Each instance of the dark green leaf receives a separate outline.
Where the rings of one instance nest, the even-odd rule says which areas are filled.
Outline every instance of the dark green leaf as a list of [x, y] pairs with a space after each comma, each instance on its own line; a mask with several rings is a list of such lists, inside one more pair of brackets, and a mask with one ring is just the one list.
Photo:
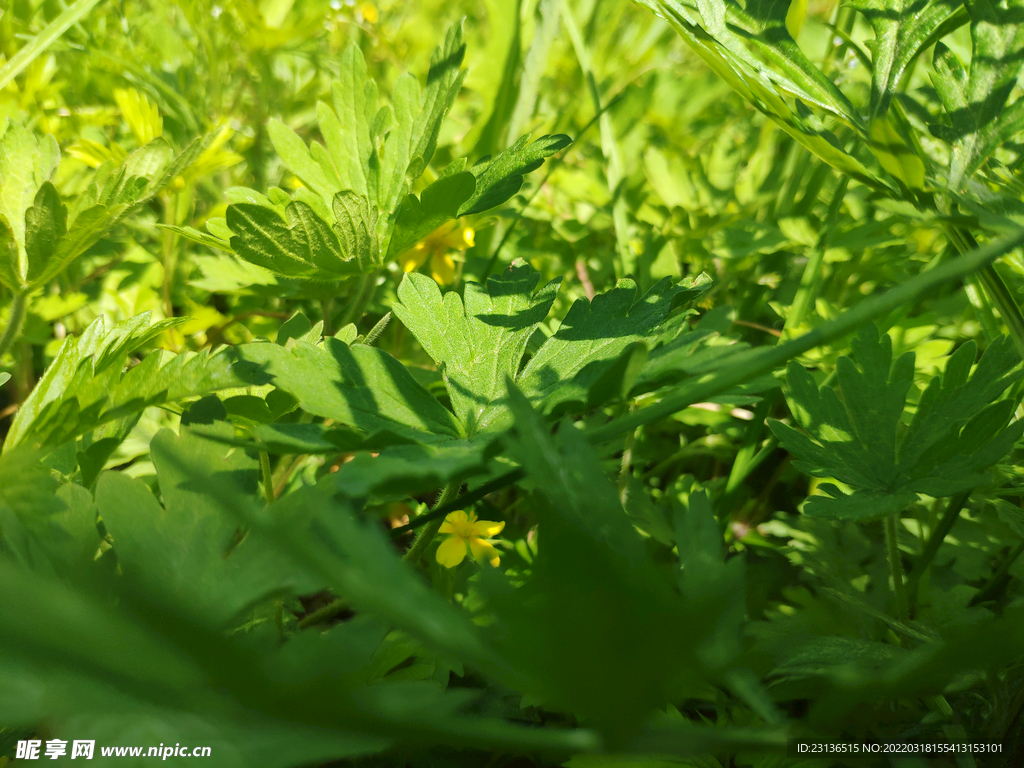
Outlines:
[[567, 135], [542, 136], [529, 144], [529, 135], [520, 138], [517, 142], [494, 158], [468, 168], [476, 179], [476, 186], [470, 197], [464, 201], [458, 209], [458, 216], [471, 215], [489, 210], [501, 204], [517, 193], [523, 184], [525, 175], [541, 167], [544, 159], [567, 147], [572, 141]]
[[423, 190], [419, 198], [411, 194], [407, 195], [398, 210], [387, 254], [388, 260], [401, 255], [443, 224], [457, 217], [464, 202], [473, 195], [477, 183], [473, 173], [462, 172], [453, 175], [442, 177]]

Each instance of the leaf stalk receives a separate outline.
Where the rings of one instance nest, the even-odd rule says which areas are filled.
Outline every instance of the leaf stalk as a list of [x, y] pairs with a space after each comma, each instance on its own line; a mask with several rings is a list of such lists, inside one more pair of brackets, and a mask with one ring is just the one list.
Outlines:
[[3, 334], [0, 338], [0, 358], [4, 355], [10, 347], [21, 331], [25, 319], [27, 300], [27, 294], [23, 291], [18, 291], [13, 294], [10, 308], [10, 312], [8, 322]]

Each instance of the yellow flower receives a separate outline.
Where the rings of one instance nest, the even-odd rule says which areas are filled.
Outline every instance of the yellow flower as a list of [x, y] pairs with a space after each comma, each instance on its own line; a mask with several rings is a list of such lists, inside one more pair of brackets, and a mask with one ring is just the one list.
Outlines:
[[404, 272], [411, 272], [423, 266], [429, 259], [431, 274], [435, 281], [443, 285], [451, 284], [455, 278], [455, 262], [448, 254], [449, 249], [464, 251], [475, 245], [475, 233], [474, 229], [456, 220], [448, 223], [440, 227], [415, 246], [399, 257], [399, 263]]
[[362, 17], [362, 19], [371, 24], [375, 24], [379, 19], [379, 13], [377, 8], [373, 3], [367, 2], [361, 2], [357, 7], [358, 15]]
[[438, 547], [436, 561], [447, 568], [453, 568], [461, 563], [465, 557], [468, 550], [477, 561], [487, 559], [495, 568], [500, 562], [499, 554], [488, 537], [496, 535], [502, 531], [505, 522], [478, 521], [475, 514], [459, 510], [448, 514], [438, 533], [449, 535]]

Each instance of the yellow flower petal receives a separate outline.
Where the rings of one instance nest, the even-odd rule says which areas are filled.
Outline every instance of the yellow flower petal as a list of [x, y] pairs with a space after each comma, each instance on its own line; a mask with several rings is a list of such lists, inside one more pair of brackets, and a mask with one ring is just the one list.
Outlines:
[[460, 564], [466, 556], [466, 546], [464, 540], [456, 536], [451, 536], [443, 541], [439, 546], [436, 555], [437, 562], [447, 568], [453, 568]]
[[430, 252], [424, 243], [420, 243], [409, 250], [399, 257], [399, 263], [405, 273], [411, 272], [419, 268], [426, 262]]
[[436, 282], [442, 285], [447, 285], [454, 282], [455, 274], [455, 262], [446, 254], [434, 254], [434, 256], [431, 260], [431, 270], [432, 276]]
[[446, 524], [456, 524], [469, 522], [470, 516], [463, 510], [457, 510], [448, 514], [445, 519]]
[[503, 530], [505, 522], [480, 521], [474, 525], [474, 534], [485, 538], [495, 536]]
[[496, 549], [488, 542], [480, 538], [473, 537], [469, 542], [470, 548], [475, 559], [479, 561], [487, 559], [491, 565], [496, 567], [500, 563], [500, 558]]
[[470, 227], [456, 224], [448, 231], [443, 232], [440, 228], [433, 233], [438, 242], [450, 248], [460, 250], [465, 250], [471, 247], [475, 244], [475, 231]]

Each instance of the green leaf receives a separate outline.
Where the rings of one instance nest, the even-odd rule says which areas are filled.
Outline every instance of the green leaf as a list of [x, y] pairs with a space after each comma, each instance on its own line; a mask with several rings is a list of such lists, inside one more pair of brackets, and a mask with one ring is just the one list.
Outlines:
[[[505, 396], [504, 377], [514, 380], [531, 401], [547, 413], [560, 409], [590, 410], [613, 398], [625, 397], [642, 375], [648, 349], [662, 341], [662, 323], [674, 308], [699, 298], [711, 285], [705, 274], [673, 285], [665, 278], [638, 300], [636, 284], [629, 280], [621, 281], [615, 289], [596, 297], [592, 303], [583, 298], [575, 302], [556, 333], [548, 338], [520, 371], [526, 343], [551, 306], [558, 284], [553, 282], [534, 293], [540, 275], [523, 262], [515, 262], [507, 273], [489, 280], [486, 288], [467, 282], [464, 301], [454, 291], [443, 295], [430, 277], [409, 273], [399, 288], [399, 302], [392, 308], [442, 370], [452, 405], [468, 434], [505, 429], [509, 414]], [[647, 382], [670, 376], [665, 357]]]
[[[826, 93], [824, 102], [784, 78], [780, 80], [775, 72], [756, 61], [750, 61], [750, 54], [736, 41], [727, 45], [716, 35], [710, 33], [691, 20], [677, 0], [637, 0], [663, 15], [705, 63], [740, 95], [769, 117], [787, 133], [830, 166], [871, 186], [884, 189], [889, 188], [842, 147], [836, 137], [804, 106], [804, 102], [823, 107], [831, 98]], [[839, 104], [838, 111], [848, 123], [865, 130], [852, 107]], [[781, 95], [788, 92], [797, 96], [797, 112], [791, 109]], [[779, 37], [785, 22], [776, 18], [774, 37]], [[709, 3], [707, 12], [714, 19], [714, 8], [720, 8], [721, 4]], [[726, 30], [722, 33], [727, 37], [731, 34]]]
[[698, 651], [704, 661], [710, 666], [726, 667], [742, 650], [743, 628], [745, 621], [745, 603], [744, 560], [740, 558], [725, 559], [723, 529], [715, 517], [708, 494], [703, 490], [688, 489], [674, 498], [687, 503], [673, 503], [675, 537], [680, 567], [676, 580], [684, 597], [696, 604], [715, 602], [722, 606], [720, 617], [713, 632]]
[[310, 276], [315, 274], [308, 243], [302, 241], [303, 233], [290, 227], [272, 209], [250, 204], [234, 204], [227, 208], [227, 223], [233, 234], [230, 243], [234, 252], [243, 259], [278, 274], [291, 277]]
[[405, 563], [379, 525], [360, 523], [346, 500], [330, 496], [318, 487], [308, 486], [281, 498], [256, 517], [256, 530], [294, 558], [297, 563], [329, 582], [338, 596], [350, 601], [353, 606], [379, 618], [436, 648], [475, 662], [488, 671], [496, 666], [494, 655], [483, 643], [477, 629], [467, 617], [430, 587]]
[[560, 134], [551, 136], [543, 136], [528, 144], [529, 135], [522, 137], [514, 144], [492, 159], [483, 159], [468, 169], [476, 179], [476, 186], [469, 198], [462, 203], [458, 210], [458, 216], [471, 215], [489, 210], [503, 203], [517, 193], [523, 184], [525, 175], [541, 167], [545, 159], [571, 144], [572, 140], [568, 136]]
[[234, 204], [227, 208], [227, 224], [233, 233], [230, 244], [236, 254], [247, 261], [281, 275], [326, 280], [360, 273], [363, 269], [360, 260], [343, 252], [338, 234], [306, 203], [294, 200], [285, 208], [287, 223], [272, 208], [248, 204]]
[[185, 320], [176, 319], [149, 325], [149, 313], [145, 313], [106, 330], [102, 316], [92, 323], [80, 338], [67, 337], [51, 364], [16, 414], [4, 444], [5, 452], [21, 444], [57, 446], [115, 419], [137, 413], [149, 406], [203, 395], [211, 392], [246, 385], [234, 373], [225, 349], [215, 354], [186, 352], [178, 355], [163, 351], [153, 351], [139, 364], [125, 371], [128, 355], [150, 342], [165, 330]]
[[380, 246], [377, 234], [378, 213], [376, 208], [370, 205], [369, 199], [349, 191], [342, 191], [333, 198], [333, 212], [336, 220], [335, 231], [340, 241], [343, 252], [351, 259], [355, 259], [364, 272], [379, 266], [381, 262]]
[[278, 120], [274, 119], [268, 122], [267, 130], [276, 151], [286, 166], [304, 183], [325, 200], [330, 200], [341, 188], [336, 172], [331, 179], [321, 164], [314, 160], [310, 150], [302, 139], [291, 129]]
[[488, 429], [497, 417], [507, 409], [502, 405], [494, 405], [505, 396], [505, 379], [517, 375], [530, 337], [550, 311], [560, 281], [552, 281], [539, 290], [535, 290], [541, 275], [524, 263], [518, 262], [501, 274], [488, 279], [486, 287], [468, 281], [464, 301], [454, 290], [442, 296], [439, 286], [429, 276], [413, 273], [407, 274], [398, 288], [398, 302], [391, 307], [395, 315], [416, 337], [425, 350], [442, 370], [453, 409], [469, 434]]
[[409, 157], [414, 161], [419, 160], [424, 169], [429, 164], [434, 152], [442, 123], [450, 110], [466, 76], [466, 71], [461, 68], [467, 50], [462, 37], [462, 23], [458, 22], [448, 29], [444, 43], [433, 52], [419, 112], [412, 129]]
[[398, 209], [386, 257], [389, 260], [404, 253], [443, 224], [456, 218], [465, 202], [473, 195], [477, 183], [473, 174], [465, 171], [440, 178], [422, 191], [419, 198], [411, 194], [407, 195]]
[[374, 503], [399, 500], [433, 491], [455, 480], [463, 481], [485, 473], [489, 459], [499, 447], [495, 442], [485, 440], [465, 441], [449, 441], [439, 445], [403, 445], [384, 448], [373, 456], [365, 452], [358, 453], [354, 458], [329, 475], [319, 485], [328, 492], [353, 499], [372, 499]]
[[[785, 19], [789, 5], [765, 0], [742, 5], [726, 0], [701, 0], [697, 3], [703, 25], [702, 30], [680, 0], [638, 0], [662, 16], [701, 54], [700, 48], [709, 48], [707, 42], [716, 42], [720, 49], [715, 56], [735, 74], [729, 80], [732, 86], [737, 75], [748, 82], [758, 81], [776, 86], [782, 91], [806, 103], [814, 105], [831, 113], [853, 127], [862, 129], [862, 122], [855, 108], [830, 79], [804, 54], [786, 29]], [[747, 47], [751, 46], [771, 67], [763, 63]]]
[[[485, 570], [480, 581], [489, 590], [491, 610], [498, 616], [496, 639], [524, 679], [523, 687], [533, 696], [579, 714], [601, 727], [611, 740], [633, 734], [638, 723], [672, 696], [673, 687], [701, 667], [692, 653], [711, 628], [714, 615], [684, 600], [659, 574], [595, 454], [580, 431], [565, 422], [553, 438], [545, 421], [510, 383], [510, 400], [516, 431], [506, 439], [509, 453], [522, 465], [534, 488], [541, 545], [526, 584], [513, 591], [502, 578]], [[610, 676], [599, 673], [614, 664], [621, 674]]]
[[808, 515], [838, 519], [872, 519], [901, 511], [921, 492], [935, 497], [952, 495], [985, 482], [984, 472], [1004, 456], [1024, 430], [1024, 421], [1006, 428], [1014, 406], [1012, 401], [992, 402], [1024, 373], [1016, 368], [1020, 361], [1010, 341], [1003, 337], [994, 342], [980, 359], [973, 375], [969, 375], [977, 347], [966, 343], [949, 359], [944, 376], [931, 379], [908, 426], [902, 420], [907, 393], [913, 381], [914, 353], [908, 352], [893, 364], [889, 337], [866, 325], [853, 344], [854, 359], [839, 357], [836, 369], [842, 400], [831, 387], [817, 387], [809, 373], [793, 361], [787, 369], [791, 410], [808, 434], [773, 420], [768, 423], [784, 447], [798, 459], [793, 465], [814, 476], [837, 479], [853, 488], [849, 495], [830, 482], [820, 486], [828, 495], [810, 497], [804, 510]]
[[[69, 554], [77, 554], [73, 538], [60, 524], [60, 517], [68, 505], [55, 495], [57, 483], [48, 467], [42, 464], [40, 453], [22, 448], [0, 454], [0, 553], [37, 572], [51, 574], [89, 561], [70, 557]], [[95, 553], [99, 538], [94, 535], [91, 555]]]
[[13, 231], [2, 214], [0, 214], [0, 282], [12, 291], [19, 290], [22, 284], [19, 262], [19, 250]]
[[190, 226], [179, 227], [177, 226], [159, 224], [160, 228], [168, 230], [175, 233], [188, 240], [208, 247], [217, 250], [233, 253], [229, 240], [225, 240], [210, 233], [203, 232]]
[[57, 254], [57, 243], [63, 238], [67, 230], [67, 209], [62, 203], [58, 192], [50, 182], [46, 181], [39, 188], [32, 206], [25, 211], [27, 267], [26, 281], [32, 284], [45, 274], [48, 261]]
[[275, 344], [258, 343], [242, 345], [233, 349], [232, 354], [237, 361], [232, 368], [236, 374], [257, 385], [272, 383], [295, 397], [305, 411], [349, 425], [370, 434], [388, 430], [405, 437], [411, 442], [446, 440], [462, 436], [460, 423], [428, 391], [421, 387], [399, 362], [382, 350], [364, 345], [349, 346], [335, 338], [327, 338], [321, 347], [294, 340], [285, 348]]
[[377, 110], [377, 87], [373, 80], [368, 78], [365, 60], [357, 46], [351, 45], [342, 55], [340, 63], [340, 79], [332, 85], [334, 110], [321, 102], [317, 106], [318, 123], [338, 176], [341, 190], [348, 189], [363, 196], [373, 195], [371, 202], [376, 203], [376, 188], [367, 183], [367, 170], [373, 150], [370, 138], [370, 124]]
[[412, 133], [420, 104], [420, 92], [419, 85], [415, 77], [408, 73], [403, 73], [396, 82], [392, 95], [394, 123], [387, 133], [381, 159], [379, 177], [378, 207], [386, 213], [394, 210], [408, 191], [407, 173], [412, 159], [411, 154]]
[[0, 131], [0, 213], [10, 230], [17, 248], [17, 262], [5, 269], [4, 273], [13, 272], [21, 285], [26, 284], [29, 265], [26, 249], [26, 213], [32, 205], [43, 183], [50, 179], [59, 161], [60, 155], [56, 142], [51, 135], [39, 142], [31, 132], [18, 123], [5, 120]]
[[925, 47], [934, 41], [934, 34], [941, 29], [948, 33], [947, 24], [962, 5], [954, 0], [861, 0], [853, 5], [866, 19], [872, 27], [875, 37], [870, 47], [872, 54], [872, 86], [868, 124], [884, 116], [904, 74], [909, 66]]
[[696, 300], [710, 288], [711, 280], [703, 274], [673, 284], [668, 278], [660, 281], [641, 297], [635, 282], [627, 279], [618, 281], [615, 288], [588, 301], [580, 298], [573, 304], [556, 333], [548, 338], [524, 367], [517, 379], [517, 385], [530, 400], [547, 413], [559, 406], [576, 403], [585, 395], [584, 406], [591, 407], [597, 405], [588, 394], [630, 345], [640, 342], [649, 348], [654, 346], [663, 322], [674, 308]]
[[948, 136], [953, 146], [949, 171], [949, 186], [958, 192], [973, 174], [1020, 125], [1022, 118], [1021, 108], [1015, 104], [1008, 110], [1007, 103], [1020, 72], [1020, 56], [1024, 46], [1024, 20], [1020, 19], [1018, 5], [1008, 0], [969, 0], [966, 4], [971, 20], [972, 56], [969, 74], [957, 56], [941, 43], [935, 46], [933, 82], [952, 126]]
[[[177, 604], [182, 612], [193, 613], [210, 625], [228, 626], [250, 607], [272, 595], [311, 593], [322, 587], [261, 538], [247, 537], [238, 543], [238, 528], [257, 506], [258, 462], [237, 450], [194, 435], [186, 428], [179, 437], [164, 429], [152, 440], [151, 451], [163, 500], [163, 509], [146, 484], [115, 472], [105, 472], [97, 481], [96, 504], [104, 523], [113, 538], [122, 574], [148, 592], [162, 594], [168, 603]], [[234, 434], [230, 426], [220, 422], [221, 433]]]

